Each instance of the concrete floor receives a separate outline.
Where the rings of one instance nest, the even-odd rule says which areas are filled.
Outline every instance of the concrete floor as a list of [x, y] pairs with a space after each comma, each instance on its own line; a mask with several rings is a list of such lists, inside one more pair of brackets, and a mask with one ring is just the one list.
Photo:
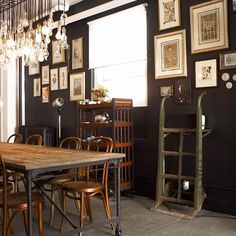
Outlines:
[[[154, 201], [140, 196], [132, 196], [126, 197], [122, 197], [121, 203], [122, 217], [121, 223], [123, 236], [196, 236], [236, 236], [236, 217], [211, 212], [202, 210], [194, 220], [188, 220], [163, 214], [156, 212], [150, 211], [150, 208], [154, 206]], [[44, 236], [59, 236], [62, 234], [58, 231], [60, 220], [60, 215], [56, 211], [54, 223], [50, 227], [45, 220], [43, 226]], [[101, 200], [92, 198], [94, 199], [91, 201], [94, 221], [97, 219], [105, 219], [105, 215], [102, 202]], [[25, 235], [23, 224], [23, 219], [22, 214], [18, 213], [13, 223], [13, 231], [12, 236], [21, 236]], [[83, 234], [85, 236], [105, 236], [114, 235], [109, 226], [110, 225], [104, 225], [103, 227]], [[78, 215], [74, 208], [74, 204], [70, 203], [68, 209], [69, 215], [75, 222], [79, 223]], [[48, 218], [49, 208], [48, 202], [46, 200], [44, 211], [44, 220]], [[37, 221], [35, 218], [33, 228], [34, 236], [38, 235]], [[114, 215], [115, 202], [111, 201], [111, 208]], [[67, 223], [65, 226], [65, 230], [72, 229]]]

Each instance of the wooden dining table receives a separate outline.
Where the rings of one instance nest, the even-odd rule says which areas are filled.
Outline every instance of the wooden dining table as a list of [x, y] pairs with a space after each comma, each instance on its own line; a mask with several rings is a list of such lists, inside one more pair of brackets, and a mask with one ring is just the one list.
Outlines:
[[[115, 191], [116, 201], [116, 215], [109, 220], [105, 220], [105, 222], [114, 222], [116, 226], [115, 235], [117, 236], [121, 236], [120, 215], [121, 211], [120, 204], [120, 164], [125, 156], [123, 153], [110, 153], [87, 151], [75, 151], [75, 150], [41, 146], [22, 144], [17, 144], [3, 143], [0, 143], [0, 153], [5, 161], [7, 168], [24, 174], [25, 178], [27, 196], [28, 206], [28, 235], [33, 236], [32, 223], [32, 207], [31, 196], [33, 183], [39, 176], [43, 176], [42, 174], [54, 171], [61, 171], [82, 166], [88, 166], [108, 163], [112, 163], [112, 168], [114, 168]], [[79, 232], [93, 229], [104, 224], [104, 221], [87, 225], [81, 229], [78, 225], [74, 224], [70, 218], [66, 215], [64, 215], [67, 221], [71, 224], [73, 229], [60, 234], [61, 235], [74, 235]], [[63, 212], [50, 198], [45, 192], [42, 193], [53, 203], [63, 215]]]

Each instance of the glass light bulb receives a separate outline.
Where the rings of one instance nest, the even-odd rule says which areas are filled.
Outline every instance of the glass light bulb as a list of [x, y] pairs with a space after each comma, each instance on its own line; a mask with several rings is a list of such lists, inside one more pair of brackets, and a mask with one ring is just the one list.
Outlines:
[[62, 37], [60, 28], [59, 27], [55, 36], [57, 40], [60, 40], [61, 38]]

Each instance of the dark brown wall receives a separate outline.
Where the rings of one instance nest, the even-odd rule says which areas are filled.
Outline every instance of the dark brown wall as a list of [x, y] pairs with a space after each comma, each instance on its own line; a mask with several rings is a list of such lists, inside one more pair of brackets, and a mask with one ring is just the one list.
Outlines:
[[[236, 206], [235, 202], [236, 196], [236, 145], [234, 144], [236, 139], [236, 115], [235, 111], [236, 91], [236, 82], [232, 81], [234, 86], [230, 91], [225, 88], [225, 83], [220, 79], [223, 72], [218, 69], [218, 86], [214, 88], [195, 89], [195, 61], [218, 58], [220, 53], [231, 50], [236, 50], [236, 32], [235, 28], [236, 20], [236, 13], [232, 13], [232, 4], [230, 0], [228, 1], [229, 45], [229, 49], [198, 54], [191, 56], [190, 33], [189, 6], [204, 2], [203, 0], [183, 0], [181, 8], [182, 14], [182, 26], [177, 28], [160, 32], [158, 31], [157, 8], [157, 0], [145, 1], [143, 0], [136, 3], [148, 2], [147, 12], [148, 18], [148, 107], [142, 108], [134, 108], [134, 126], [135, 148], [135, 191], [139, 194], [154, 198], [155, 194], [155, 187], [158, 151], [158, 131], [160, 96], [159, 87], [167, 83], [174, 83], [175, 79], [154, 80], [154, 35], [173, 31], [186, 28], [187, 38], [188, 75], [187, 79], [191, 80], [192, 96], [192, 103], [189, 105], [176, 105], [172, 97], [167, 103], [167, 114], [172, 114], [183, 115], [195, 113], [196, 101], [197, 96], [203, 91], [207, 90], [207, 95], [204, 99], [203, 104], [203, 110], [207, 120], [207, 125], [213, 129], [213, 133], [204, 140], [203, 171], [203, 182], [207, 196], [204, 207], [212, 210], [236, 214]], [[56, 110], [49, 104], [41, 104], [41, 98], [33, 98], [32, 94], [33, 86], [33, 79], [30, 77], [26, 79], [26, 125], [44, 125], [56, 127]], [[90, 72], [87, 70], [88, 66], [88, 30], [87, 21], [99, 17], [97, 16], [80, 21], [67, 26], [67, 30], [70, 44], [72, 39], [82, 36], [84, 37], [84, 70], [77, 70], [86, 72], [86, 97], [90, 98], [91, 81]], [[76, 134], [76, 107], [75, 102], [69, 102], [69, 91], [53, 91], [51, 99], [52, 100], [59, 96], [65, 98], [65, 104], [62, 116], [62, 135], [64, 136]], [[90, 1], [84, 1], [82, 6], [79, 4], [71, 9], [72, 13], [91, 6], [87, 5]], [[236, 73], [236, 69], [227, 71], [231, 76]], [[96, 5], [102, 1], [92, 1]], [[99, 15], [101, 16], [108, 14], [104, 13]], [[130, 4], [127, 6], [132, 6], [135, 4]], [[113, 10], [108, 13], [117, 11]], [[53, 68], [58, 66], [50, 66]], [[172, 123], [174, 126], [174, 119]], [[118, 9], [124, 9], [124, 7]]]

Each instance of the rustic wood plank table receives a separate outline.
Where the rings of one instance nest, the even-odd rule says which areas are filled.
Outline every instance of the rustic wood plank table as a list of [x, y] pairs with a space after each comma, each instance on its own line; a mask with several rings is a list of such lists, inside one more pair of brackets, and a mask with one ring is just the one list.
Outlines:
[[[125, 156], [125, 154], [119, 153], [107, 153], [87, 151], [77, 151], [66, 149], [30, 145], [20, 144], [0, 143], [0, 151], [6, 163], [7, 168], [23, 173], [25, 177], [28, 202], [28, 224], [29, 226], [28, 235], [33, 236], [32, 227], [32, 207], [31, 200], [32, 184], [39, 174], [46, 173], [52, 171], [58, 171], [84, 166], [107, 163], [108, 162], [113, 164], [115, 170], [116, 202], [116, 216], [111, 219], [116, 225], [115, 236], [121, 236], [120, 219], [120, 163]], [[95, 224], [85, 226], [82, 230], [67, 217], [68, 222], [73, 226], [73, 230], [62, 233], [61, 235], [73, 235], [79, 232], [89, 230], [102, 224], [102, 222]]]

